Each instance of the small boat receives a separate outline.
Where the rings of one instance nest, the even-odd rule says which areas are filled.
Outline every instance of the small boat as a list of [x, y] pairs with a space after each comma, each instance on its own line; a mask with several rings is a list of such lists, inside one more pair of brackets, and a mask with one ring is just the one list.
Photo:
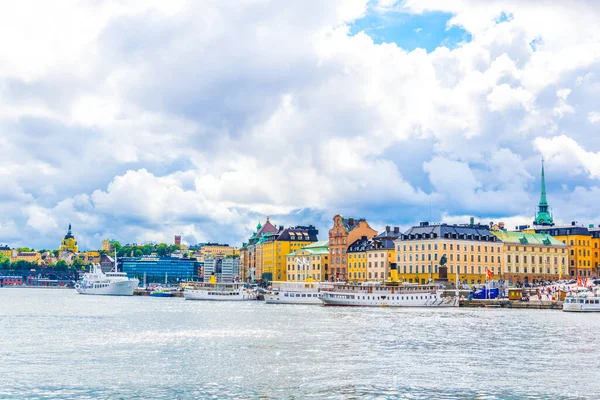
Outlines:
[[164, 288], [158, 287], [151, 291], [150, 296], [153, 297], [172, 297], [172, 292]]
[[304, 282], [278, 282], [276, 281], [271, 283], [271, 289], [264, 295], [264, 299], [267, 304], [312, 304], [321, 305], [320, 290], [323, 287], [334, 287], [330, 284], [310, 281]]
[[600, 295], [596, 295], [592, 292], [581, 292], [574, 295], [572, 294], [566, 297], [563, 306], [563, 312], [600, 312]]

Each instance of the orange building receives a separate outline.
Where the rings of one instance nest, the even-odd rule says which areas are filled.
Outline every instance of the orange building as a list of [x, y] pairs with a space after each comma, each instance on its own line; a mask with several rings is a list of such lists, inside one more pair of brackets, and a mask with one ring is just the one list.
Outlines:
[[358, 219], [354, 218], [345, 218], [338, 214], [333, 219], [334, 223], [329, 232], [330, 264], [330, 269], [326, 275], [325, 280], [333, 281], [337, 280], [346, 281], [348, 278], [347, 272], [348, 262], [346, 253], [349, 245], [353, 243], [360, 238], [364, 236], [368, 239], [372, 239], [378, 232], [371, 228], [365, 218]]

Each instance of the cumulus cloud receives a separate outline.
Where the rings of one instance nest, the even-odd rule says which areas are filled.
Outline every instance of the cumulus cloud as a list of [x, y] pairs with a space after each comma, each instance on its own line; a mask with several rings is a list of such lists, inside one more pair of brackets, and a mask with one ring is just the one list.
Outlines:
[[[556, 215], [596, 218], [592, 209], [573, 210], [568, 201], [575, 192], [592, 196], [600, 176], [600, 136], [596, 133], [600, 95], [599, 7], [595, 2], [491, 1], [392, 0], [272, 1], [242, 1], [234, 8], [215, 0], [200, 2], [180, 1], [89, 1], [49, 5], [30, 1], [11, 2], [0, 16], [0, 127], [3, 162], [0, 166], [0, 236], [15, 245], [55, 247], [71, 221], [83, 247], [95, 248], [106, 235], [126, 242], [168, 240], [177, 232], [190, 240], [219, 240], [240, 244], [258, 220], [270, 215], [278, 224], [317, 223], [323, 235], [335, 212], [368, 217], [376, 226], [412, 224], [432, 207], [434, 220], [456, 220], [472, 215], [508, 221], [527, 219], [536, 202], [541, 156], [548, 161], [549, 194]], [[429, 12], [448, 13], [446, 28], [461, 27], [472, 39], [451, 49], [441, 44], [432, 51], [407, 51], [385, 36], [379, 45], [366, 33], [351, 28], [370, 11], [428, 17]]]

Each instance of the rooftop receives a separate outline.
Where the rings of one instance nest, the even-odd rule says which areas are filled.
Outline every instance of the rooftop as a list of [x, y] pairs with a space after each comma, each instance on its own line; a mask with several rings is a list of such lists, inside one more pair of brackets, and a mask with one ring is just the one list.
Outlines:
[[567, 247], [566, 245], [559, 240], [547, 234], [531, 233], [508, 231], [492, 231], [492, 234], [499, 238], [502, 242], [507, 243], [520, 244], [543, 245], [550, 245], [554, 246]]

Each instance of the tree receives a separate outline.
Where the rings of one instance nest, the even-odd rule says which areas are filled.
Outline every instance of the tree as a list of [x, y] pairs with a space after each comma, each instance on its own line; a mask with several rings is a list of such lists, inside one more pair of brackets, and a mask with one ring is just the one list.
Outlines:
[[144, 255], [150, 255], [154, 250], [154, 245], [152, 244], [146, 244], [142, 246], [142, 251]]
[[55, 268], [56, 270], [61, 271], [65, 271], [68, 269], [68, 265], [64, 260], [60, 260], [56, 263]]
[[143, 251], [139, 248], [137, 248], [134, 253], [135, 253], [135, 257], [142, 257], [144, 255]]
[[169, 254], [170, 254], [179, 250], [181, 250], [181, 246], [179, 245], [173, 244], [169, 246]]
[[165, 255], [169, 254], [169, 246], [164, 243], [162, 243], [157, 246], [156, 251], [159, 256], [162, 257], [167, 256]]
[[184, 258], [186, 259], [190, 257], [189, 256], [188, 252], [184, 252], [183, 257]]
[[74, 270], [83, 269], [85, 269], [85, 265], [84, 261], [78, 258], [76, 258], [70, 268]]
[[56, 258], [57, 256], [58, 258], [59, 252], [60, 254], [59, 250], [53, 250], [52, 252]]
[[36, 251], [32, 248], [25, 247], [24, 247], [17, 248], [17, 251], [20, 252], [32, 252]]

